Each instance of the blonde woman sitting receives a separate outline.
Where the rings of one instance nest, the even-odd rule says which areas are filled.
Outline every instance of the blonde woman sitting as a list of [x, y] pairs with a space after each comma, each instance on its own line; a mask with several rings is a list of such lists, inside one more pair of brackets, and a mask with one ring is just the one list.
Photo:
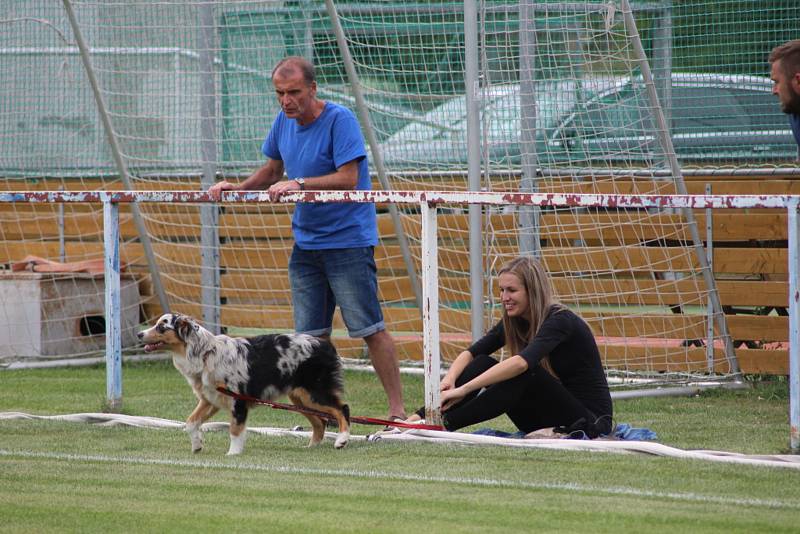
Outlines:
[[[590, 328], [579, 316], [555, 301], [550, 281], [541, 263], [533, 258], [523, 256], [510, 261], [498, 272], [503, 318], [482, 338], [458, 355], [441, 381], [441, 397], [444, 427], [451, 431], [479, 423], [506, 414], [519, 430], [526, 433], [543, 428], [558, 427], [570, 433], [581, 431], [591, 438], [611, 433], [612, 427], [612, 401], [597, 345]], [[505, 347], [511, 356], [499, 361], [489, 355]], [[423, 408], [410, 417], [408, 421], [419, 421], [425, 413]]]

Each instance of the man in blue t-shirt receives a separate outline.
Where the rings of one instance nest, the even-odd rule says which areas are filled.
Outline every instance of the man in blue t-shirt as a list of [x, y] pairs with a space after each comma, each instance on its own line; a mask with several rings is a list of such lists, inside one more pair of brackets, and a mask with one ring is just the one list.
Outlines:
[[771, 78], [774, 82], [773, 93], [778, 96], [782, 111], [789, 115], [791, 128], [798, 146], [798, 159], [800, 159], [800, 39], [790, 41], [774, 48], [768, 58], [771, 65]]
[[[291, 225], [295, 241], [289, 265], [289, 274], [296, 331], [320, 337], [330, 338], [334, 308], [339, 306], [350, 337], [365, 339], [374, 368], [381, 381], [389, 402], [389, 417], [405, 419], [405, 413], [395, 345], [385, 326], [377, 295], [378, 290], [374, 248], [378, 242], [375, 206], [371, 203], [297, 203]], [[272, 72], [272, 80], [281, 108], [261, 148], [268, 162], [240, 184], [221, 181], [208, 190], [218, 198], [223, 190], [254, 190], [267, 188], [270, 198], [275, 200], [285, 193], [306, 190], [370, 190], [371, 184], [366, 151], [358, 122], [351, 111], [339, 105], [318, 99], [313, 65], [302, 57], [288, 57], [279, 62]]]

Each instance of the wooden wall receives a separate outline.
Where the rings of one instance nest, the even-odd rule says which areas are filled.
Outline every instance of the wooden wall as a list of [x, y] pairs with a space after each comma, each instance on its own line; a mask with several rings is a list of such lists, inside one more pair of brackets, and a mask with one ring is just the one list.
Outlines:
[[[788, 299], [787, 214], [781, 210], [718, 210], [713, 213], [713, 263], [716, 282], [742, 370], [747, 373], [788, 374]], [[221, 275], [222, 323], [291, 329], [292, 324], [286, 268], [291, 246], [290, 207], [278, 207], [272, 215], [261, 215], [252, 208], [238, 208], [220, 214], [220, 234], [224, 242], [220, 254], [222, 265], [234, 262], [266, 266], [265, 274], [245, 275], [226, 271]], [[631, 212], [560, 214], [557, 226], [551, 214], [543, 214], [544, 260], [552, 271], [580, 270], [581, 266], [611, 270], [622, 263], [644, 271], [660, 263], [690, 269], [696, 262], [683, 246], [638, 246], [660, 236], [641, 234], [650, 218], [659, 225], [682, 227], [680, 214]], [[58, 258], [58, 210], [49, 205], [0, 204], [3, 226], [0, 235], [0, 263], [8, 264], [30, 254], [51, 259]], [[695, 339], [705, 338], [702, 321], [689, 315], [675, 314], [654, 320], [636, 316], [612, 321], [594, 316], [606, 342], [602, 350], [608, 363], [638, 357], [631, 350], [649, 351], [659, 370], [674, 370], [687, 363], [684, 349], [665, 347], [633, 349], [612, 339], [634, 322], [638, 331], [651, 331], [655, 338], [664, 330], [685, 329]], [[623, 291], [639, 304], [670, 306], [672, 295], [654, 290], [659, 280], [635, 277], [621, 281], [590, 279], [579, 281], [554, 280], [558, 293], [571, 292], [575, 304], [584, 299], [602, 303], [602, 295]], [[686, 177], [689, 194], [703, 194], [709, 182], [714, 194], [800, 194], [800, 176], [777, 175]], [[102, 209], [98, 206], [70, 205], [65, 220], [65, 248], [68, 262], [102, 256]], [[171, 241], [186, 240], [187, 228], [199, 229], [199, 214], [182, 206], [159, 206], [158, 211], [145, 209], [150, 231], [159, 234], [154, 246], [158, 256], [181, 262], [181, 247], [195, 245]], [[402, 273], [404, 267], [388, 213], [379, 214], [379, 227], [385, 243], [376, 251], [382, 296], [386, 300], [413, 300], [409, 279], [386, 274], [391, 270]], [[569, 179], [553, 179], [540, 183], [540, 192], [674, 194], [671, 184], [632, 179], [609, 182], [580, 182]], [[438, 223], [448, 246], [439, 249], [440, 264], [467, 272], [468, 215], [460, 213], [441, 213]], [[387, 307], [384, 311], [389, 326], [402, 324], [404, 333], [395, 333], [400, 349], [421, 356], [421, 321], [416, 308]], [[469, 331], [468, 310], [443, 310], [444, 358], [452, 357], [468, 340], [463, 333]], [[128, 208], [121, 207], [122, 259], [133, 273], [147, 273]], [[515, 254], [515, 214], [494, 213], [490, 222], [497, 237], [494, 250]], [[172, 272], [164, 286], [177, 300], [200, 301], [199, 276]], [[0, 187], [7, 190], [57, 190], [63, 182], [42, 179], [1, 182]], [[442, 279], [440, 300], [469, 293], [468, 278], [448, 275]], [[161, 312], [148, 284], [142, 284], [144, 318], [153, 318]], [[176, 184], [174, 179], [168, 186], [150, 181], [141, 189], [198, 189], [196, 180]], [[688, 359], [697, 371], [705, 368], [705, 349], [700, 346], [689, 349]], [[101, 180], [80, 180], [71, 190], [105, 189]], [[427, 183], [426, 189], [448, 189], [457, 184], [441, 180]], [[706, 213], [701, 210], [694, 212], [702, 238], [705, 234]], [[268, 305], [258, 302], [263, 286], [275, 289]], [[419, 235], [419, 219], [407, 219], [406, 232]], [[692, 291], [694, 281], [674, 283], [674, 291]], [[181, 305], [181, 311], [201, 317], [199, 305]], [[340, 347], [359, 347], [361, 340], [337, 339]], [[631, 245], [622, 252], [607, 252], [611, 243]], [[229, 243], [254, 242], [244, 250]], [[676, 243], [688, 238], [685, 234], [669, 236]], [[574, 245], [581, 227], [580, 246]], [[267, 274], [270, 267], [280, 274]]]

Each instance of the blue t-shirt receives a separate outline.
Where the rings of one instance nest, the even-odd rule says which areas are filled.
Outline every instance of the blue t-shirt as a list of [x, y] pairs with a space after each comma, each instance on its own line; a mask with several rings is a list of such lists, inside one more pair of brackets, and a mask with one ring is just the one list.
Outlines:
[[[358, 177], [357, 190], [371, 190], [367, 156], [362, 135], [356, 118], [348, 108], [326, 101], [322, 114], [309, 124], [301, 127], [295, 119], [287, 118], [283, 111], [278, 114], [262, 146], [262, 153], [270, 159], [282, 160], [289, 179], [327, 175], [336, 171], [340, 166], [358, 159]], [[371, 203], [298, 203], [295, 208], [292, 225], [295, 242], [299, 248], [317, 250], [374, 246], [378, 244], [375, 205]]]
[[798, 154], [800, 154], [800, 115], [793, 113], [789, 115], [791, 128], [795, 139], [798, 146]]

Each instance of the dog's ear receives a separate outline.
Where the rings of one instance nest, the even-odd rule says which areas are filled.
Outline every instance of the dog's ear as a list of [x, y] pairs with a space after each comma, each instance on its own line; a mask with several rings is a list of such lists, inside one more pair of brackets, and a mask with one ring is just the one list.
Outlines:
[[189, 317], [184, 315], [176, 314], [174, 319], [173, 326], [177, 336], [181, 341], [185, 341], [192, 332], [196, 330], [194, 322]]

